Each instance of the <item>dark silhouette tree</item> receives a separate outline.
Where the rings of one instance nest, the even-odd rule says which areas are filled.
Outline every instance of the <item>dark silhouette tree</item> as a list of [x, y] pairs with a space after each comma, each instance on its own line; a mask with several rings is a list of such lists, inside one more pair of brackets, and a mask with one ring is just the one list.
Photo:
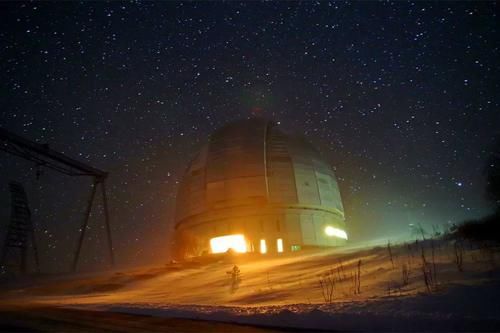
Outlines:
[[469, 239], [479, 241], [494, 241], [500, 244], [500, 137], [498, 137], [490, 152], [490, 155], [484, 170], [486, 177], [486, 198], [492, 203], [495, 210], [494, 213], [477, 220], [473, 220], [465, 221], [458, 226], [455, 230], [455, 235], [461, 238]]
[[500, 214], [500, 138], [498, 138], [495, 143], [492, 150], [485, 169], [486, 173], [487, 180], [486, 193], [487, 197], [493, 204], [497, 214]]

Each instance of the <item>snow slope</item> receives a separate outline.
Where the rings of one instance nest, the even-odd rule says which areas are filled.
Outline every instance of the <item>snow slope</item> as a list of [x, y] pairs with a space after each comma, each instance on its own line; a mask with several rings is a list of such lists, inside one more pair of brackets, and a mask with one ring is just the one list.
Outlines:
[[[75, 276], [41, 281], [35, 287], [11, 289], [7, 294], [12, 298], [22, 299], [26, 295], [38, 302], [84, 308], [172, 317], [193, 318], [253, 324], [313, 329], [387, 331], [455, 331], [500, 330], [500, 308], [497, 304], [500, 297], [500, 272], [495, 261], [496, 250], [492, 248], [476, 249], [464, 243], [462, 272], [456, 263], [457, 253], [453, 243], [428, 241], [391, 247], [392, 261], [387, 246], [371, 248], [346, 248], [323, 251], [303, 252], [301, 256], [282, 255], [276, 257], [249, 255], [203, 257], [188, 262], [168, 264], [162, 267], [145, 267], [132, 270]], [[422, 251], [428, 266], [435, 267], [435, 282], [430, 293], [424, 283], [422, 267]], [[324, 298], [319, 280], [328, 278], [335, 279], [331, 302]], [[235, 285], [229, 273], [235, 264], [241, 271], [241, 281]], [[356, 292], [353, 276], [357, 275], [359, 260], [360, 293]], [[408, 283], [404, 283], [403, 266], [409, 274]]]

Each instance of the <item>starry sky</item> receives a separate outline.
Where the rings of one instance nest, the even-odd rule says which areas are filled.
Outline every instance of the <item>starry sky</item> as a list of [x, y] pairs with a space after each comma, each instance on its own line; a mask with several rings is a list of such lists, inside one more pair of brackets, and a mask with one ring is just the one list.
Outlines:
[[[314, 143], [336, 170], [344, 202], [351, 239], [357, 241], [410, 233], [408, 223], [420, 223], [428, 229], [486, 215], [490, 208], [484, 197], [484, 167], [500, 128], [498, 4], [494, 2], [243, 2], [160, 2], [45, 2], [0, 2], [0, 126], [109, 172], [109, 190], [113, 235], [119, 263], [137, 264], [166, 261], [177, 187], [184, 168], [212, 131], [231, 121], [256, 115], [278, 121], [285, 130], [302, 134]], [[9, 214], [8, 182], [14, 179], [24, 183], [34, 215], [42, 261], [48, 271], [68, 271], [92, 180], [64, 176], [45, 170], [37, 180], [34, 165], [3, 153], [0, 158], [0, 219], [7, 222]], [[102, 222], [102, 207], [98, 205], [93, 214], [81, 264], [94, 269], [106, 261]], [[2, 242], [5, 223], [0, 228]]]

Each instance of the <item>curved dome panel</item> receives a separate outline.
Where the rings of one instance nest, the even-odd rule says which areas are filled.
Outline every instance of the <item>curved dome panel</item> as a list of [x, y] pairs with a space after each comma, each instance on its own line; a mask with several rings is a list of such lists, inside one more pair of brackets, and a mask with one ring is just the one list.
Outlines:
[[312, 146], [301, 138], [285, 134], [276, 124], [262, 119], [255, 118], [236, 122], [225, 126], [213, 133], [207, 143], [189, 165], [179, 187], [176, 214], [176, 227], [191, 229], [202, 238], [231, 233], [233, 229], [255, 234], [259, 224], [280, 222], [263, 222], [277, 220], [286, 225], [293, 220], [300, 224], [301, 244], [320, 245], [331, 245], [332, 242], [322, 243], [315, 234], [320, 233], [315, 225], [335, 225], [344, 230], [344, 214], [338, 186], [332, 169]]

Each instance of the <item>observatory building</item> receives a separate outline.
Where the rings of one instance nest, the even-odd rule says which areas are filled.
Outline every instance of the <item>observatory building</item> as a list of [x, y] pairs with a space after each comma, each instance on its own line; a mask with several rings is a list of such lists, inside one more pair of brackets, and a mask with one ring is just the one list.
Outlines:
[[259, 118], [254, 118], [231, 123], [214, 132], [188, 167], [180, 184], [178, 193], [175, 222], [177, 234], [187, 235], [196, 242], [196, 254], [225, 252], [231, 249], [236, 252], [275, 253], [297, 251], [306, 247], [322, 247], [343, 245], [347, 239], [342, 202], [334, 173], [331, 167], [310, 144], [299, 137], [288, 135], [276, 124]]

